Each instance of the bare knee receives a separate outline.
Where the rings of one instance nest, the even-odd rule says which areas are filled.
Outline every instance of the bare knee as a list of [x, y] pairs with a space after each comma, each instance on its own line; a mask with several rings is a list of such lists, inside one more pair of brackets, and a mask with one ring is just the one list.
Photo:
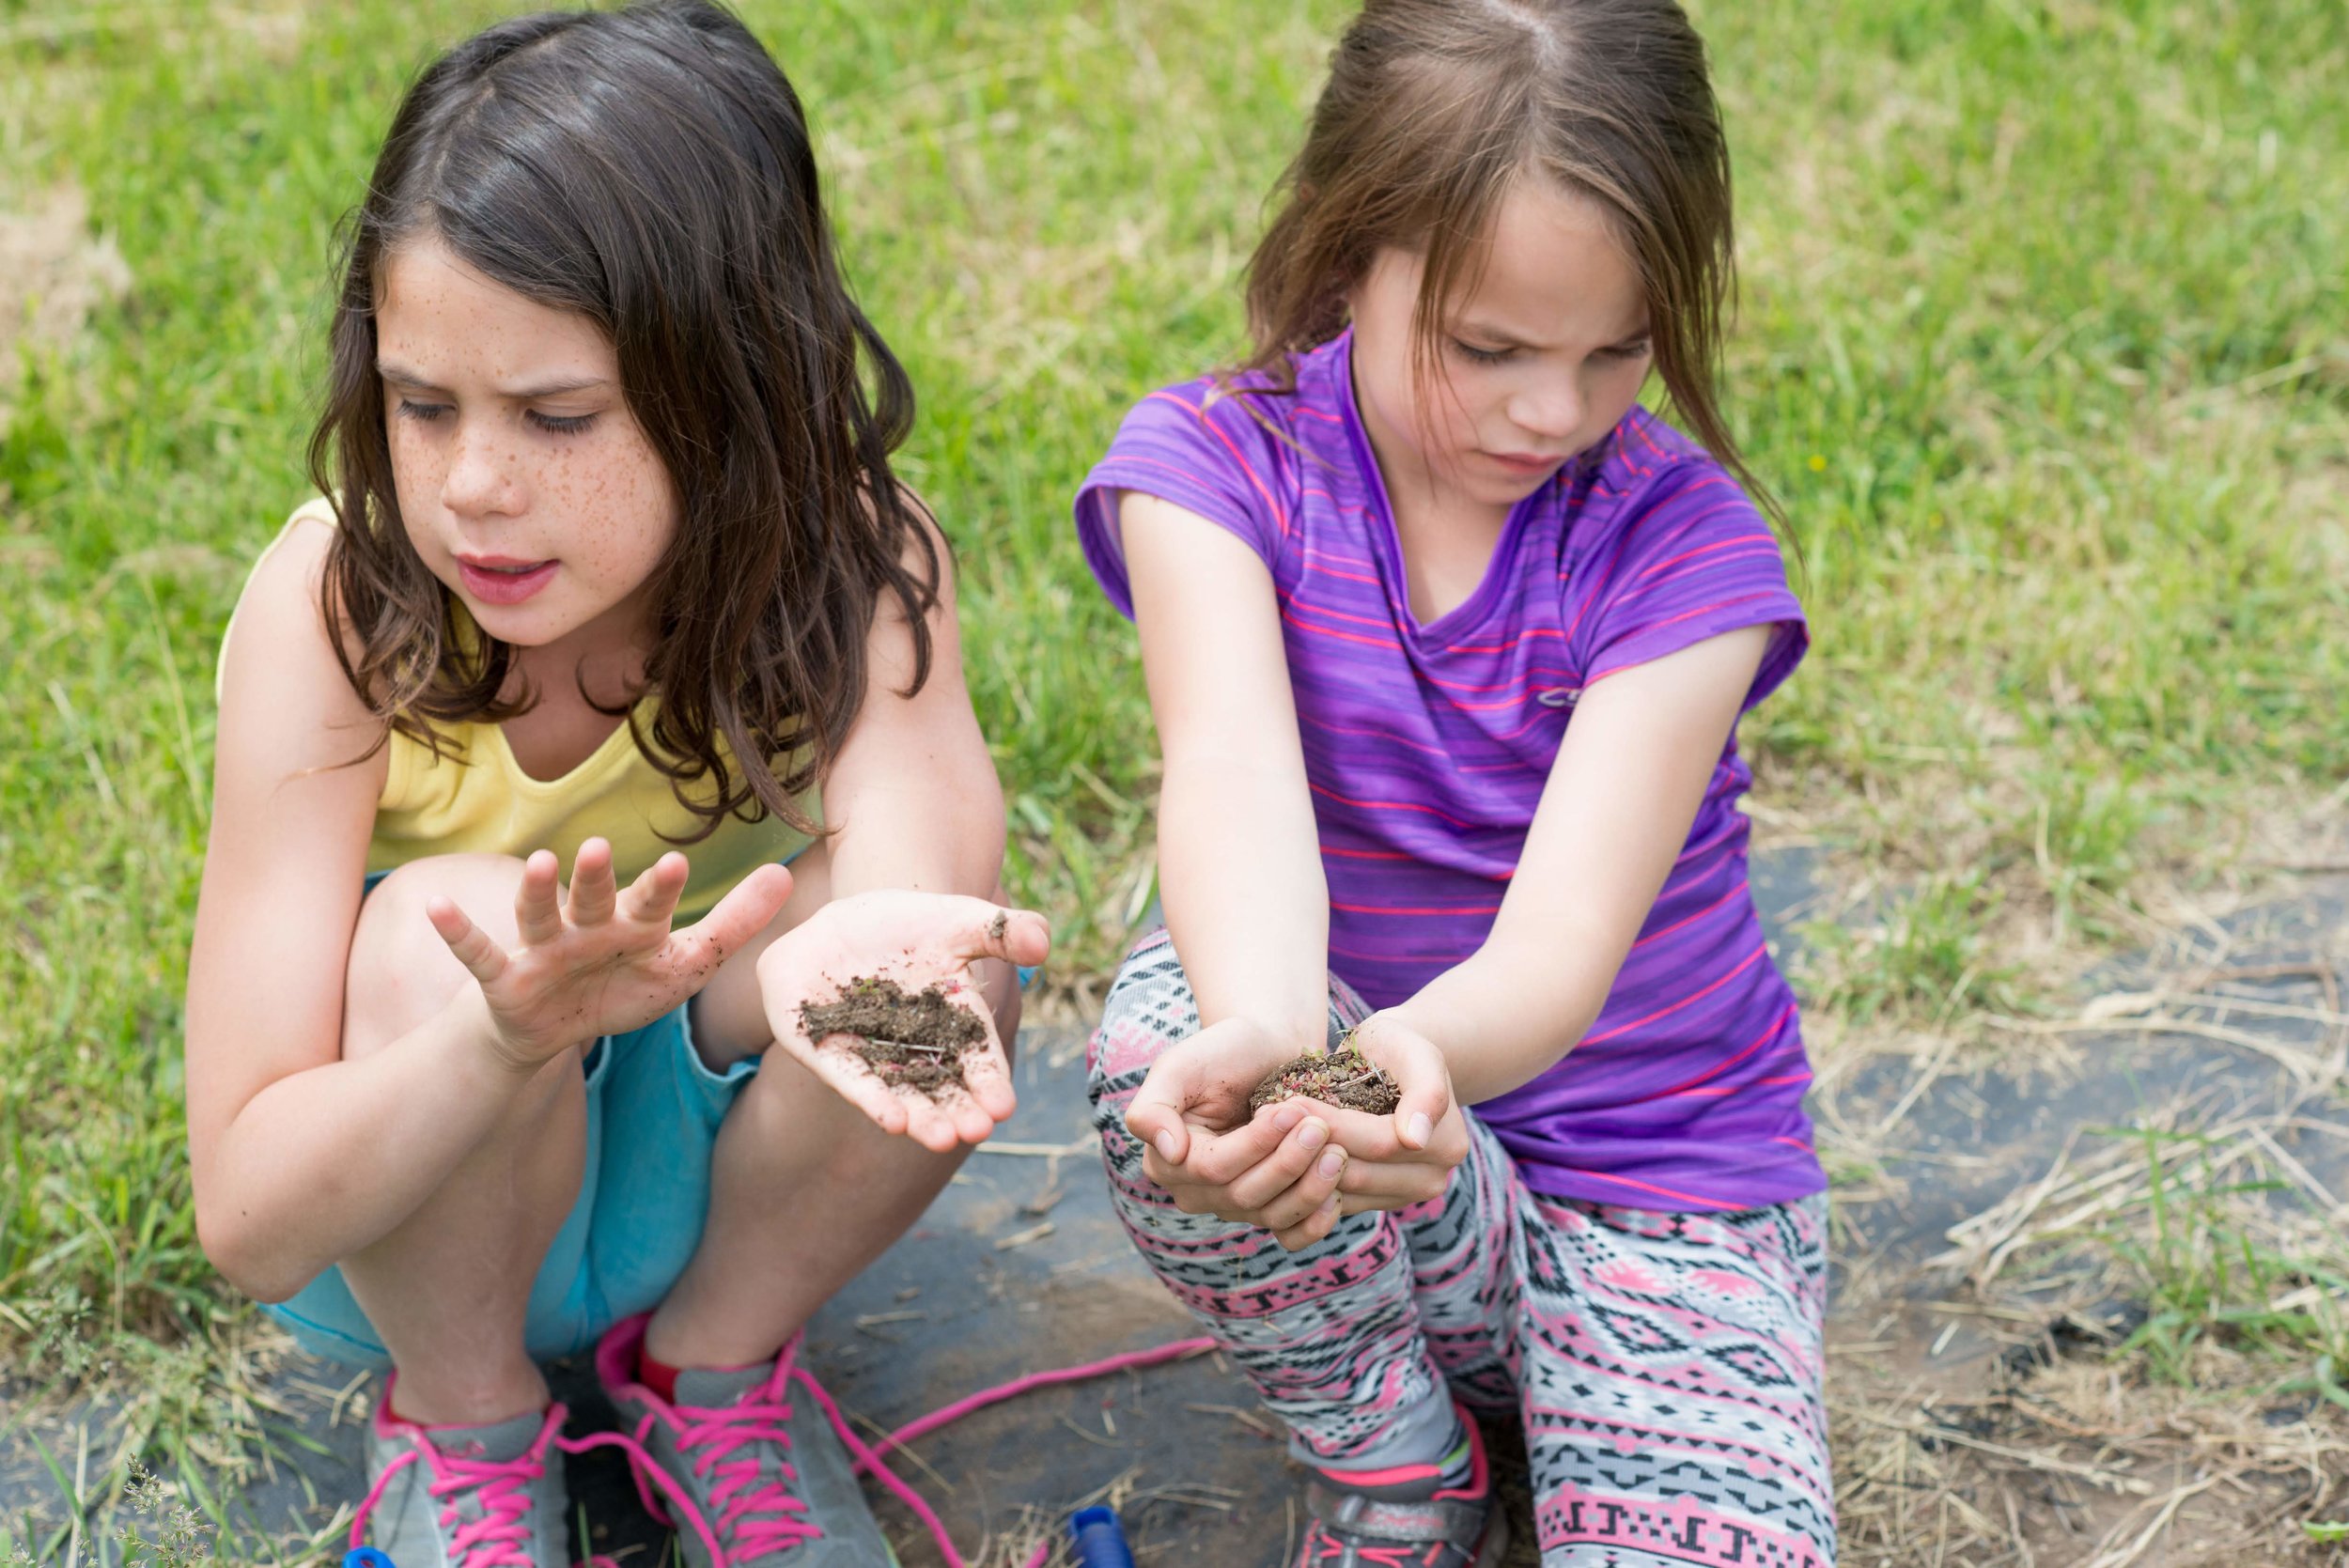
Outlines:
[[343, 1057], [358, 1059], [393, 1041], [436, 1014], [472, 978], [440, 938], [424, 912], [430, 897], [446, 895], [495, 940], [510, 944], [515, 935], [513, 903], [523, 862], [506, 855], [470, 854], [423, 858], [395, 869], [370, 892], [361, 908], [348, 965], [343, 1029]]
[[727, 1113], [719, 1163], [740, 1179], [776, 1186], [778, 1192], [809, 1178], [818, 1169], [848, 1182], [890, 1182], [904, 1171], [942, 1160], [951, 1168], [968, 1152], [959, 1148], [941, 1156], [905, 1137], [885, 1132], [789, 1052], [771, 1048]]

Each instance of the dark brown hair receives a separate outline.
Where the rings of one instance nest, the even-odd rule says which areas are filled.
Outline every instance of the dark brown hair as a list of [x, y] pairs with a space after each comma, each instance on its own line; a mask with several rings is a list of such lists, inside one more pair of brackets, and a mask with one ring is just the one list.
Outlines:
[[528, 708], [531, 693], [499, 699], [513, 666], [513, 647], [465, 630], [462, 610], [409, 544], [393, 483], [373, 316], [382, 264], [397, 246], [428, 237], [483, 274], [537, 303], [585, 316], [614, 342], [624, 396], [674, 484], [681, 526], [654, 576], [655, 646], [645, 677], [660, 697], [647, 737], [630, 713], [632, 737], [710, 832], [728, 813], [817, 829], [793, 800], [820, 778], [857, 718], [865, 684], [867, 634], [883, 593], [894, 594], [912, 628], [917, 690], [932, 657], [925, 615], [936, 602], [942, 566], [927, 524], [893, 476], [888, 457], [910, 427], [913, 399], [905, 373], [850, 297], [834, 255], [801, 102], [776, 64], [735, 16], [707, 0], [662, 0], [616, 11], [535, 14], [490, 27], [426, 69], [402, 100], [349, 234], [331, 332], [331, 386], [308, 451], [312, 474], [341, 522], [328, 557], [325, 608], [347, 677], [386, 727], [443, 749], [432, 722], [499, 721]]
[[1281, 181], [1285, 199], [1251, 259], [1246, 291], [1252, 355], [1232, 374], [1284, 391], [1294, 385], [1293, 357], [1335, 336], [1347, 323], [1347, 300], [1384, 246], [1423, 255], [1426, 263], [1412, 322], [1423, 376], [1436, 364], [1446, 305], [1479, 274], [1496, 212], [1513, 179], [1538, 171], [1607, 210], [1643, 283], [1657, 373], [1678, 415], [1774, 516], [1776, 505], [1746, 468], [1719, 412], [1716, 386], [1722, 324], [1735, 296], [1730, 163], [1702, 41], [1674, 0], [1370, 0], [1341, 38], [1305, 143]]

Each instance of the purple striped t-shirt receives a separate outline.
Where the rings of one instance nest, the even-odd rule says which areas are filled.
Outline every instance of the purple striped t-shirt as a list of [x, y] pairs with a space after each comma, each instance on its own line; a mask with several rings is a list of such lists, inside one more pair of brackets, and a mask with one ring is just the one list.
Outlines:
[[[1264, 559], [1276, 590], [1330, 903], [1330, 967], [1376, 1006], [1393, 1005], [1475, 952], [1490, 929], [1579, 692], [1595, 679], [1742, 626], [1777, 628], [1745, 706], [1760, 702], [1800, 660], [1808, 636], [1771, 531], [1733, 478], [1700, 448], [1640, 408], [1510, 514], [1485, 579], [1466, 601], [1427, 625], [1414, 617], [1385, 491], [1351, 392], [1349, 334], [1299, 357], [1295, 393], [1219, 393], [1206, 378], [1150, 394], [1129, 414], [1076, 498], [1077, 522], [1091, 568], [1121, 613], [1132, 613], [1113, 497], [1124, 489], [1150, 492], [1230, 530]], [[1747, 821], [1735, 803], [1751, 781], [1732, 736], [1688, 839], [1592, 1030], [1561, 1062], [1532, 1082], [1476, 1107], [1538, 1192], [1664, 1211], [1745, 1209], [1788, 1201], [1826, 1187], [1801, 1101], [1810, 1078], [1795, 998], [1767, 953], [1747, 880]]]

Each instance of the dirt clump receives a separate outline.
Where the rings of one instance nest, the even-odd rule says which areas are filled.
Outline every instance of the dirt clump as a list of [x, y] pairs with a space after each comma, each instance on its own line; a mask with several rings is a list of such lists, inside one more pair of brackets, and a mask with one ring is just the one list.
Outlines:
[[1283, 1064], [1261, 1081], [1250, 1098], [1252, 1111], [1288, 1097], [1305, 1096], [1331, 1106], [1382, 1115], [1392, 1113], [1400, 1103], [1399, 1087], [1392, 1077], [1350, 1045], [1342, 1045], [1336, 1051], [1305, 1053]]
[[834, 1001], [802, 1003], [801, 1020], [810, 1037], [819, 1042], [838, 1034], [857, 1037], [849, 1047], [886, 1084], [914, 1088], [937, 1100], [949, 1090], [968, 1087], [961, 1062], [969, 1051], [985, 1048], [988, 1032], [977, 1013], [954, 1001], [936, 983], [910, 993], [893, 979], [878, 976], [852, 977]]

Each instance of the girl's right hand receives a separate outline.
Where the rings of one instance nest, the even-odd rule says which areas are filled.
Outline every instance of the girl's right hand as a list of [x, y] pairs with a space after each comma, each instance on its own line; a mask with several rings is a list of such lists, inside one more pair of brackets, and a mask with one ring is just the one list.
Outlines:
[[559, 860], [551, 850], [537, 850], [525, 862], [515, 906], [518, 943], [509, 953], [444, 896], [428, 900], [426, 913], [451, 951], [477, 981], [492, 1029], [492, 1048], [502, 1063], [518, 1073], [532, 1072], [568, 1047], [643, 1027], [692, 998], [727, 958], [774, 920], [791, 892], [791, 874], [780, 865], [763, 865], [737, 884], [699, 923], [676, 932], [670, 925], [688, 878], [688, 859], [676, 851], [665, 854], [623, 892], [616, 889], [608, 842], [592, 837], [580, 847], [568, 894], [558, 886]]
[[1275, 1103], [1250, 1113], [1248, 1098], [1263, 1079], [1297, 1053], [1246, 1017], [1221, 1020], [1166, 1051], [1156, 1060], [1128, 1111], [1127, 1127], [1144, 1143], [1143, 1173], [1167, 1191], [1183, 1213], [1206, 1213], [1269, 1230], [1291, 1251], [1318, 1239], [1338, 1218], [1338, 1183], [1348, 1156], [1330, 1140], [1330, 1121], [1324, 1108], [1304, 1099]]

